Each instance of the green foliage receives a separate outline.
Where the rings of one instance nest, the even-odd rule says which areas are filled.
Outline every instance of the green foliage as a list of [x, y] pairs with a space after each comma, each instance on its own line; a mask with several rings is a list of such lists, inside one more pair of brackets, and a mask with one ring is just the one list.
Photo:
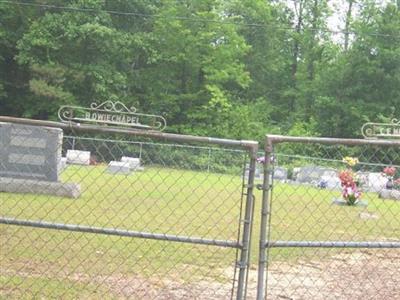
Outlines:
[[[354, 34], [349, 35], [349, 44], [343, 48], [343, 36], [328, 31], [327, 20], [332, 14], [327, 1], [298, 0], [295, 9], [284, 2], [256, 0], [147, 1], [73, 0], [52, 0], [45, 3], [74, 9], [41, 8], [33, 5], [44, 3], [36, 0], [29, 6], [0, 3], [0, 114], [47, 119], [56, 119], [59, 105], [70, 104], [86, 106], [95, 101], [118, 100], [137, 107], [139, 111], [164, 115], [168, 121], [168, 131], [222, 137], [264, 140], [265, 133], [275, 133], [340, 137], [359, 137], [362, 123], [398, 116], [400, 104], [400, 42], [400, 15], [398, 7], [389, 3], [380, 5], [368, 0], [359, 1], [361, 9], [348, 20], [348, 27]], [[110, 12], [134, 12], [132, 16]]]

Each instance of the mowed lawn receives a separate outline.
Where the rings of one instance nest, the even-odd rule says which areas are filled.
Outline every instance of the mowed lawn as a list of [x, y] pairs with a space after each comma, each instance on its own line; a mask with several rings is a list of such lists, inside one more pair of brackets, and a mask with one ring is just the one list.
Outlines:
[[[107, 173], [104, 166], [70, 166], [62, 173], [62, 181], [80, 183], [82, 191], [81, 197], [74, 199], [47, 196], [0, 193], [1, 215], [6, 217], [131, 230], [224, 240], [237, 240], [243, 184], [240, 174], [236, 176], [154, 167], [127, 175], [115, 175]], [[69, 298], [87, 298], [107, 291], [123, 278], [161, 285], [166, 278], [177, 281], [194, 282], [207, 278], [224, 283], [231, 279], [236, 256], [236, 249], [94, 234], [1, 225], [0, 278], [0, 297], [31, 298], [36, 295], [48, 294], [62, 297], [67, 293]], [[369, 202], [367, 208], [332, 206], [332, 199], [340, 197], [340, 191], [322, 190], [313, 187], [276, 183], [273, 191], [271, 227], [271, 240], [400, 240], [400, 202], [379, 199], [375, 193], [364, 194], [363, 199]], [[291, 261], [311, 255], [314, 259], [319, 255], [323, 258], [325, 254], [324, 250], [283, 248], [270, 251], [270, 261]], [[257, 264], [261, 199], [261, 191], [256, 191], [251, 263]], [[129, 285], [126, 279], [123, 285]]]

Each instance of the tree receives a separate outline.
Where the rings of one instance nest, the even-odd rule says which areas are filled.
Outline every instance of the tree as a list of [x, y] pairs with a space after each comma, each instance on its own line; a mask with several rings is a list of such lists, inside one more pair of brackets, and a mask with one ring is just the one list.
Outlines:
[[229, 23], [229, 17], [222, 17], [224, 12], [220, 1], [212, 0], [194, 2], [190, 1], [165, 1], [160, 9], [158, 17], [154, 22], [153, 30], [146, 35], [145, 42], [148, 46], [146, 64], [134, 72], [134, 88], [138, 93], [142, 105], [153, 111], [165, 112], [171, 128], [175, 131], [206, 134], [221, 135], [220, 128], [226, 120], [226, 115], [230, 109], [236, 105], [237, 97], [237, 92], [247, 88], [250, 81], [249, 75], [242, 61], [244, 55], [249, 48], [242, 37], [237, 33], [235, 25]]
[[92, 0], [90, 1], [73, 1], [70, 7], [88, 7], [99, 11], [91, 13], [75, 11], [51, 11], [32, 23], [29, 29], [19, 41], [17, 47], [19, 51], [17, 58], [20, 65], [29, 67], [30, 75], [29, 88], [34, 96], [25, 108], [31, 116], [40, 116], [46, 118], [54, 115], [60, 105], [65, 104], [87, 104], [95, 100], [97, 101], [123, 99], [126, 91], [127, 79], [126, 72], [130, 63], [130, 49], [131, 39], [129, 35], [114, 28], [111, 19], [108, 14], [100, 11], [104, 5], [103, 1]]
[[324, 71], [319, 80], [320, 92], [316, 109], [318, 122], [320, 126], [320, 133], [323, 135], [343, 137], [352, 137], [360, 135], [360, 127], [367, 120], [375, 120], [380, 115], [398, 114], [400, 106], [400, 91], [395, 87], [400, 85], [400, 39], [396, 38], [400, 29], [400, 17], [399, 12], [393, 4], [381, 8], [371, 3], [366, 3], [358, 20], [354, 22], [355, 38], [351, 48], [346, 52], [338, 56]]

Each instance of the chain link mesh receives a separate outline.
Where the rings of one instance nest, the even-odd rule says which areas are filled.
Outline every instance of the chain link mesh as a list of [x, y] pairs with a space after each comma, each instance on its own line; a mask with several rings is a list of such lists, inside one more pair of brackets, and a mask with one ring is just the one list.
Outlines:
[[[334, 144], [330, 145], [302, 142], [292, 143], [283, 139], [283, 143], [273, 144], [271, 159], [266, 166], [271, 171], [272, 188], [269, 192], [269, 204], [268, 243], [266, 247], [268, 263], [266, 299], [400, 299], [400, 250], [400, 183], [397, 179], [400, 175], [400, 145], [385, 146], [368, 142], [355, 146]], [[343, 184], [342, 172], [348, 172], [354, 181], [354, 185]], [[356, 191], [360, 192], [354, 205], [350, 205], [348, 194]]]
[[[68, 163], [59, 167], [59, 182], [79, 184], [80, 194], [76, 199], [31, 192], [20, 193], [0, 192], [1, 214], [3, 221], [0, 225], [1, 239], [0, 263], [1, 269], [1, 298], [61, 298], [65, 299], [84, 298], [181, 299], [230, 299], [236, 297], [243, 217], [246, 201], [244, 168], [249, 162], [248, 151], [220, 147], [155, 141], [150, 139], [121, 136], [110, 137], [87, 135], [64, 136], [61, 151], [63, 157], [68, 156], [68, 150], [90, 151], [90, 161], [86, 164]], [[140, 159], [140, 164], [126, 170], [126, 164], [118, 164], [117, 169], [112, 169], [109, 162], [120, 162], [123, 156]], [[12, 226], [3, 220], [30, 220], [35, 226]], [[93, 234], [94, 230], [108, 230], [108, 234]], [[89, 232], [70, 231], [76, 228], [86, 228]], [[136, 234], [133, 238], [119, 235], [132, 232]], [[53, 229], [35, 227], [40, 224], [44, 226], [53, 225]], [[22, 185], [29, 180], [22, 179]]]

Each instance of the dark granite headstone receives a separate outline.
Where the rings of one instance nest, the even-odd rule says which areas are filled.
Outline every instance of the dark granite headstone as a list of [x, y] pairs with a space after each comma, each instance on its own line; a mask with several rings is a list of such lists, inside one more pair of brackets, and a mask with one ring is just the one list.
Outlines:
[[62, 140], [63, 134], [62, 129], [45, 127], [21, 125], [0, 122], [0, 177], [40, 180], [54, 182], [58, 181], [59, 163], [61, 156]]

